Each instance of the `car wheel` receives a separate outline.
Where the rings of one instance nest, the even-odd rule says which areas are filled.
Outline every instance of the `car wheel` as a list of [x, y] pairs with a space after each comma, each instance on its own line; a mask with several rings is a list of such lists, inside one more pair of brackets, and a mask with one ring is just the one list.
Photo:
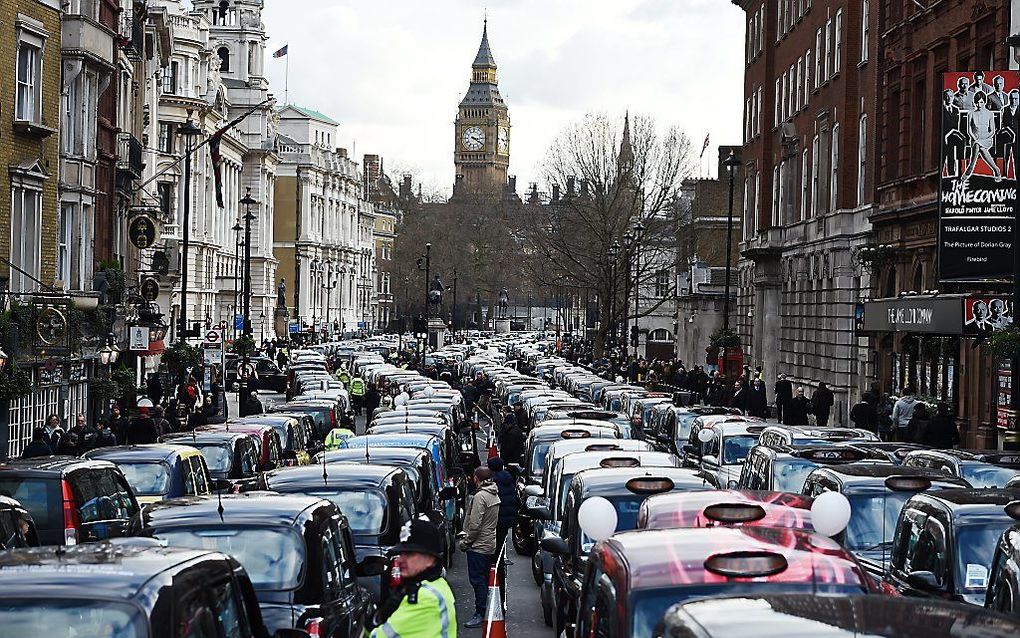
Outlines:
[[553, 613], [552, 601], [550, 600], [551, 594], [549, 591], [549, 587], [543, 584], [541, 590], [541, 597], [544, 621], [547, 626], [552, 627], [553, 625]]
[[531, 556], [535, 553], [536, 549], [534, 545], [528, 537], [524, 529], [520, 525], [516, 525], [511, 529], [511, 534], [515, 551], [519, 556]]
[[536, 584], [541, 587], [544, 583], [544, 577], [541, 562], [536, 551], [536, 553], [532, 555], [531, 565], [533, 578]]

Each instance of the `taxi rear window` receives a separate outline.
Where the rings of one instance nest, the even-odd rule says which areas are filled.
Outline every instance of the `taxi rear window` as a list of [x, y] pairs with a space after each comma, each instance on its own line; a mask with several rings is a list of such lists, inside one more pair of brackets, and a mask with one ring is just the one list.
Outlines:
[[63, 526], [62, 498], [58, 479], [18, 477], [7, 475], [0, 477], [0, 494], [16, 499], [30, 512], [36, 524], [39, 529], [56, 529]]

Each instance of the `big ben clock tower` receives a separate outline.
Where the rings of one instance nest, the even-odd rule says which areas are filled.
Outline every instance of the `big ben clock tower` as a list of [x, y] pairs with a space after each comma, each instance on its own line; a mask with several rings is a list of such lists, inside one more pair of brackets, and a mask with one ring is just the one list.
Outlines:
[[469, 88], [459, 107], [455, 127], [455, 165], [457, 178], [454, 188], [454, 196], [465, 194], [500, 196], [506, 187], [510, 148], [510, 124], [507, 107], [499, 93], [497, 81], [497, 67], [489, 46], [486, 20], [479, 49], [472, 66], [472, 76]]

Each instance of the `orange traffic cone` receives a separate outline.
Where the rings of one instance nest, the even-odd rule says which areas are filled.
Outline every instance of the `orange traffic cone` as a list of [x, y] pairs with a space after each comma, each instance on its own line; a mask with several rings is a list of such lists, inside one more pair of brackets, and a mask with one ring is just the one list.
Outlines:
[[483, 638], [507, 638], [503, 605], [500, 579], [497, 567], [493, 565], [490, 569], [488, 584], [488, 593], [485, 617], [483, 623]]
[[494, 443], [490, 443], [487, 454], [487, 460], [498, 457], [499, 453], [498, 449]]

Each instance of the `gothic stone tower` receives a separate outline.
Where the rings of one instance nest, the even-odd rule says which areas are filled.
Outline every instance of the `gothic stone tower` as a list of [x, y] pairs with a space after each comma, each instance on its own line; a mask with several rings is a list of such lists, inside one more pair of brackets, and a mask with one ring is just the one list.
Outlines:
[[510, 123], [507, 107], [499, 93], [497, 79], [497, 67], [489, 46], [486, 21], [479, 50], [472, 65], [472, 77], [468, 92], [460, 103], [455, 126], [455, 154], [456, 182], [454, 186], [454, 195], [478, 195], [500, 197], [506, 187], [510, 148]]

